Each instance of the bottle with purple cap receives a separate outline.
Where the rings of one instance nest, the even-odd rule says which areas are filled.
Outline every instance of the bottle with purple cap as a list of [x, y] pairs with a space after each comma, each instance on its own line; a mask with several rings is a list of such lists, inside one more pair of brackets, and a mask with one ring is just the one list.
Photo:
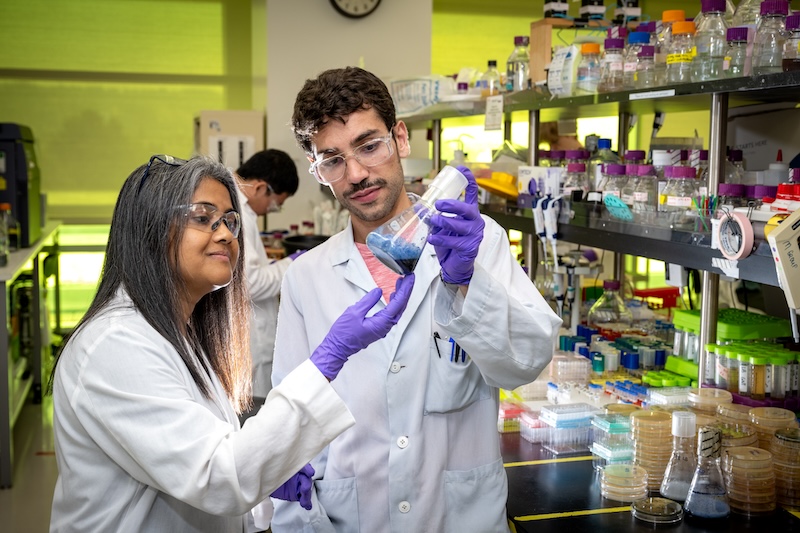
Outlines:
[[727, 30], [727, 42], [728, 44], [724, 59], [723, 66], [724, 76], [727, 78], [734, 78], [748, 76], [750, 73], [750, 58], [747, 53], [748, 43], [748, 27], [734, 27]]
[[753, 75], [764, 75], [783, 71], [782, 62], [784, 45], [787, 39], [787, 33], [785, 27], [785, 22], [789, 9], [789, 2], [785, 0], [764, 0], [760, 6], [761, 19], [756, 30], [752, 59]]
[[784, 72], [800, 70], [800, 13], [796, 12], [786, 18], [786, 30], [789, 35], [784, 45], [782, 67]]
[[596, 89], [600, 93], [614, 92], [623, 90], [624, 83], [623, 79], [624, 75], [624, 39], [620, 38], [609, 38], [604, 40], [604, 53], [601, 67], [600, 80]]
[[507, 61], [506, 66], [507, 70], [506, 75], [506, 92], [514, 92], [528, 89], [529, 79], [529, 63], [530, 59], [528, 47], [529, 43], [529, 36], [514, 36], [514, 49]]
[[701, 16], [696, 28], [695, 40], [696, 54], [692, 60], [692, 81], [696, 82], [719, 79], [723, 78], [723, 67], [726, 45], [726, 34], [728, 27], [724, 18], [725, 8], [725, 0], [701, 0]]

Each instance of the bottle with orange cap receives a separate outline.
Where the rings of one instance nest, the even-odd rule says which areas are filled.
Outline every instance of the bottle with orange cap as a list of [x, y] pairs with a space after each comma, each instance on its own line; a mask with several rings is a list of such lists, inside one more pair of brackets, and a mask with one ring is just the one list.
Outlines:
[[657, 35], [656, 42], [655, 59], [657, 84], [662, 85], [666, 83], [666, 63], [670, 45], [672, 38], [672, 26], [675, 21], [684, 21], [686, 17], [684, 10], [667, 10], [662, 12], [662, 26]]
[[667, 84], [686, 83], [691, 81], [692, 69], [692, 62], [695, 55], [694, 34], [695, 36], [695, 26], [694, 22], [686, 21], [675, 21], [672, 26], [672, 37], [667, 57], [666, 73], [667, 79]]
[[593, 94], [597, 92], [597, 87], [600, 77], [601, 64], [600, 61], [600, 45], [597, 43], [583, 43], [581, 46], [581, 55], [582, 57], [577, 70], [577, 89], [579, 94]]

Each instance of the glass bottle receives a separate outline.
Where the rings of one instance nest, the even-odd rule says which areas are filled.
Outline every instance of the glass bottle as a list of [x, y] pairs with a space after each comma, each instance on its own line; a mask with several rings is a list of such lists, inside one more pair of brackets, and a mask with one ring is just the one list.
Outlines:
[[693, 167], [673, 166], [665, 168], [665, 175], [668, 182], [659, 197], [659, 203], [662, 211], [666, 213], [670, 223], [675, 229], [693, 229], [696, 215], [692, 208], [692, 201], [699, 194], [695, 177], [696, 171]]
[[550, 167], [551, 165], [550, 154], [549, 150], [538, 149], [538, 166], [545, 167]]
[[655, 47], [657, 44], [656, 21], [647, 21], [639, 24], [636, 28], [635, 32], [641, 32], [648, 33], [649, 37], [649, 41], [647, 44]]
[[736, 8], [731, 22], [731, 26], [741, 27], [742, 26], [748, 26], [755, 28], [760, 20], [760, 7], [762, 0], [741, 0], [741, 1]]
[[663, 85], [667, 83], [666, 70], [667, 59], [672, 38], [672, 27], [675, 21], [684, 21], [686, 17], [684, 10], [667, 10], [662, 12], [662, 24], [661, 29], [658, 33], [656, 39], [655, 61], [657, 78], [657, 85]]
[[626, 150], [623, 159], [626, 164], [631, 164], [640, 165], [645, 163], [646, 152], [643, 150]]
[[565, 198], [575, 198], [572, 191], [581, 191], [580, 199], [585, 198], [590, 188], [588, 178], [586, 172], [586, 167], [585, 163], [567, 163], [566, 174], [564, 184], [562, 188], [562, 196]]
[[725, 55], [723, 66], [724, 76], [727, 78], [732, 78], [748, 76], [750, 72], [750, 59], [747, 54], [747, 49], [748, 45], [747, 38], [748, 28], [744, 27], [735, 27], [728, 29], [726, 34], [728, 45]]
[[672, 36], [667, 57], [666, 73], [667, 79], [667, 84], [686, 83], [691, 81], [692, 60], [693, 58], [695, 26], [693, 22], [683, 21], [673, 22], [672, 29]]
[[611, 150], [611, 140], [602, 138], [598, 140], [598, 152], [590, 157], [588, 167], [588, 172], [591, 182], [592, 190], [600, 190], [599, 187], [602, 181], [603, 169], [603, 165], [607, 163], [619, 163], [620, 159], [618, 155]]
[[644, 45], [649, 45], [650, 35], [644, 32], [631, 32], [628, 38], [628, 45], [625, 50], [624, 56], [623, 73], [623, 87], [626, 89], [633, 89], [635, 85], [635, 79], [639, 61], [639, 55]]
[[688, 516], [705, 519], [717, 519], [727, 517], [730, 513], [726, 489], [720, 466], [721, 432], [717, 427], [704, 426], [699, 429], [697, 444], [697, 464], [684, 505], [684, 511]]
[[624, 45], [624, 39], [618, 38], [611, 38], [604, 41], [604, 51], [601, 69], [600, 80], [597, 87], [598, 93], [604, 93], [620, 91], [623, 89], [624, 59], [623, 55]]
[[786, 30], [789, 35], [784, 44], [782, 67], [784, 72], [800, 70], [800, 14], [794, 14], [786, 17]]
[[730, 184], [743, 184], [744, 180], [743, 154], [742, 150], [734, 149], [729, 151], [729, 154], [725, 169], [725, 183]]
[[638, 180], [633, 193], [634, 199], [632, 210], [640, 222], [650, 224], [655, 223], [655, 214], [657, 210], [657, 179], [653, 165], [638, 165]]
[[597, 88], [600, 78], [601, 65], [600, 60], [600, 45], [597, 43], [583, 43], [581, 46], [581, 60], [578, 67], [577, 74], [577, 83], [578, 93], [583, 94], [593, 94], [597, 92]]
[[481, 93], [481, 97], [485, 98], [489, 96], [494, 96], [500, 94], [501, 82], [500, 75], [497, 69], [497, 60], [488, 60], [487, 70], [484, 72], [479, 81]]
[[639, 180], [638, 170], [639, 166], [638, 164], [625, 164], [627, 181], [620, 191], [620, 197], [625, 204], [632, 207], [634, 203], [634, 191], [638, 184]]
[[627, 182], [626, 168], [625, 165], [614, 163], [609, 163], [604, 165], [604, 169], [603, 178], [598, 188], [602, 191], [603, 197], [610, 195], [614, 196], [621, 197], [621, 192]]
[[639, 60], [637, 64], [637, 70], [634, 75], [634, 88], [638, 89], [655, 87], [657, 83], [654, 59], [654, 47], [650, 45], [643, 45], [639, 54]]
[[709, 172], [708, 150], [698, 150], [696, 163], [693, 161], [696, 166], [698, 183], [697, 184], [698, 190], [700, 195], [707, 195], [708, 174]]
[[506, 67], [506, 92], [511, 92], [520, 91], [528, 89], [529, 79], [529, 63], [530, 59], [528, 46], [530, 41], [528, 36], [514, 36], [514, 49], [507, 60]]
[[587, 318], [588, 325], [600, 329], [611, 324], [623, 324], [628, 326], [633, 322], [633, 317], [631, 311], [627, 309], [620, 294], [620, 282], [617, 280], [604, 280], [603, 285], [604, 291], [600, 298], [593, 304], [588, 313]]
[[404, 275], [413, 271], [425, 245], [429, 231], [428, 219], [437, 212], [434, 205], [438, 199], [457, 199], [467, 185], [467, 179], [456, 169], [446, 165], [428, 187], [425, 193], [409, 208], [368, 234], [366, 240], [367, 245], [377, 259], [396, 273]]
[[728, 27], [724, 18], [725, 8], [725, 0], [701, 0], [702, 14], [696, 30], [695, 39], [696, 54], [692, 60], [692, 81], [696, 82], [719, 79], [723, 78], [723, 67], [726, 48], [726, 35]]
[[672, 453], [666, 468], [660, 489], [660, 493], [663, 497], [680, 502], [686, 501], [692, 479], [697, 467], [697, 458], [695, 450], [696, 426], [696, 413], [688, 411], [674, 411], [672, 415], [672, 424], [673, 446]]
[[785, 28], [785, 21], [789, 8], [788, 0], [764, 0], [761, 5], [761, 20], [756, 29], [752, 58], [753, 75], [764, 75], [783, 71], [782, 62], [783, 50], [787, 35]]

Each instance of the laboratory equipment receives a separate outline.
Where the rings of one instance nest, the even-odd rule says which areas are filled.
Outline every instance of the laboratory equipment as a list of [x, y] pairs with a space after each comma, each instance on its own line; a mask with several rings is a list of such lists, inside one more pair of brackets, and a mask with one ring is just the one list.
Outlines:
[[437, 200], [458, 198], [467, 185], [467, 179], [456, 169], [446, 165], [429, 186], [425, 193], [410, 207], [369, 234], [366, 239], [366, 244], [375, 256], [385, 265], [396, 273], [404, 275], [413, 271], [425, 246], [430, 229], [428, 224], [431, 216], [437, 212], [434, 205]]
[[700, 428], [697, 441], [697, 466], [695, 470], [684, 506], [687, 515], [705, 519], [717, 519], [727, 517], [730, 513], [730, 507], [728, 503], [725, 483], [720, 466], [721, 432], [717, 427], [705, 426]]
[[697, 465], [697, 458], [695, 453], [696, 421], [696, 414], [689, 411], [675, 411], [672, 415], [672, 425], [673, 445], [672, 454], [668, 463], [660, 489], [660, 494], [666, 498], [682, 502], [686, 500], [691, 482]]
[[0, 189], [0, 202], [7, 202], [11, 204], [11, 212], [19, 223], [20, 228], [19, 237], [16, 244], [18, 248], [26, 248], [40, 238], [42, 225], [42, 200], [40, 192], [41, 181], [39, 168], [34, 150], [34, 140], [30, 128], [18, 124], [8, 123], [0, 123], [0, 161], [3, 165], [0, 169], [0, 175], [3, 179]]
[[754, 75], [761, 75], [782, 72], [783, 47], [787, 37], [785, 21], [789, 11], [789, 2], [785, 0], [765, 0], [760, 7], [761, 19], [757, 26], [752, 57], [752, 67]]

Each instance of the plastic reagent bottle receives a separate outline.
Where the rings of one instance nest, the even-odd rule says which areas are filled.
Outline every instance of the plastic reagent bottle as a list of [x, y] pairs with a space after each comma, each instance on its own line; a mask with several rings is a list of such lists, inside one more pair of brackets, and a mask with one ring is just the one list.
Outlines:
[[628, 45], [625, 49], [623, 71], [623, 85], [625, 89], [632, 89], [635, 85], [635, 79], [639, 61], [640, 53], [644, 45], [649, 45], [650, 34], [643, 32], [632, 32], [628, 38]]
[[479, 81], [481, 93], [481, 97], [485, 98], [489, 96], [494, 96], [500, 94], [501, 82], [499, 73], [497, 69], [497, 60], [488, 60], [487, 68], [486, 72], [484, 72]]
[[657, 77], [657, 85], [662, 85], [666, 83], [666, 64], [673, 33], [672, 28], [674, 22], [682, 21], [686, 18], [684, 10], [667, 10], [662, 13], [662, 27], [656, 38], [656, 43], [655, 58]]
[[691, 82], [691, 75], [693, 55], [695, 50], [694, 43], [695, 26], [693, 22], [679, 21], [672, 24], [672, 36], [667, 57], [666, 74], [668, 84]]
[[689, 411], [674, 411], [672, 415], [672, 424], [673, 446], [672, 454], [666, 468], [660, 489], [660, 493], [663, 497], [682, 502], [686, 500], [691, 482], [697, 467], [697, 456], [695, 450], [696, 424], [696, 414]]
[[756, 30], [752, 59], [753, 75], [761, 75], [782, 72], [783, 49], [787, 36], [785, 28], [785, 20], [789, 10], [789, 3], [785, 0], [764, 0], [761, 5], [761, 19]]
[[638, 165], [638, 179], [633, 192], [633, 212], [638, 214], [641, 222], [651, 223], [657, 208], [657, 200], [658, 196], [656, 171], [652, 165]]
[[699, 431], [697, 446], [697, 465], [684, 506], [684, 510], [689, 516], [706, 519], [717, 519], [727, 517], [730, 513], [730, 507], [727, 498], [726, 489], [719, 462], [721, 447], [721, 429], [709, 426], [702, 426]]
[[530, 41], [528, 36], [514, 36], [514, 49], [507, 61], [506, 66], [507, 70], [505, 92], [511, 92], [520, 91], [528, 89], [529, 79], [529, 61], [530, 59], [528, 46]]
[[605, 49], [602, 62], [600, 80], [597, 89], [601, 93], [621, 91], [623, 89], [624, 57], [623, 53], [624, 47], [624, 39], [618, 38], [610, 38], [604, 40], [604, 47]]
[[606, 163], [619, 163], [620, 159], [617, 154], [611, 150], [611, 140], [603, 138], [598, 140], [598, 152], [589, 159], [589, 177], [591, 182], [592, 190], [598, 190], [600, 185], [603, 180], [603, 165]]
[[698, 82], [723, 78], [723, 67], [726, 48], [726, 33], [728, 28], [724, 18], [725, 6], [725, 0], [701, 0], [702, 14], [695, 36], [696, 54], [692, 61], [692, 81]]
[[733, 78], [747, 76], [750, 72], [750, 66], [747, 55], [747, 40], [748, 28], [744, 27], [734, 27], [727, 30], [727, 36], [728, 47], [725, 54], [723, 65], [724, 76], [727, 78]]
[[657, 83], [656, 74], [656, 69], [654, 59], [655, 47], [650, 45], [643, 45], [639, 55], [639, 60], [637, 64], [637, 69], [634, 75], [634, 88], [638, 89], [655, 87]]
[[598, 187], [602, 192], [603, 199], [608, 195], [621, 197], [621, 192], [627, 182], [626, 167], [622, 164], [609, 163], [604, 165], [604, 171], [602, 179]]
[[598, 84], [600, 79], [600, 46], [596, 43], [585, 43], [581, 45], [581, 53], [582, 57], [577, 70], [577, 88], [579, 93], [592, 94], [596, 93]]
[[790, 34], [785, 42], [783, 50], [783, 55], [782, 68], [784, 72], [800, 70], [800, 14], [794, 14], [786, 17], [786, 31]]
[[750, 26], [755, 28], [760, 20], [760, 7], [762, 0], [741, 0], [735, 10], [731, 24], [731, 26]]
[[456, 169], [446, 165], [428, 187], [423, 196], [418, 198], [415, 204], [367, 235], [366, 243], [376, 258], [396, 273], [404, 275], [413, 271], [425, 246], [430, 229], [428, 223], [431, 216], [436, 213], [435, 202], [440, 199], [457, 199], [467, 186], [467, 179]]
[[586, 167], [585, 163], [568, 163], [566, 169], [566, 175], [562, 191], [562, 196], [569, 199], [573, 198], [573, 191], [580, 191], [580, 199], [584, 198], [590, 189], [586, 171]]

